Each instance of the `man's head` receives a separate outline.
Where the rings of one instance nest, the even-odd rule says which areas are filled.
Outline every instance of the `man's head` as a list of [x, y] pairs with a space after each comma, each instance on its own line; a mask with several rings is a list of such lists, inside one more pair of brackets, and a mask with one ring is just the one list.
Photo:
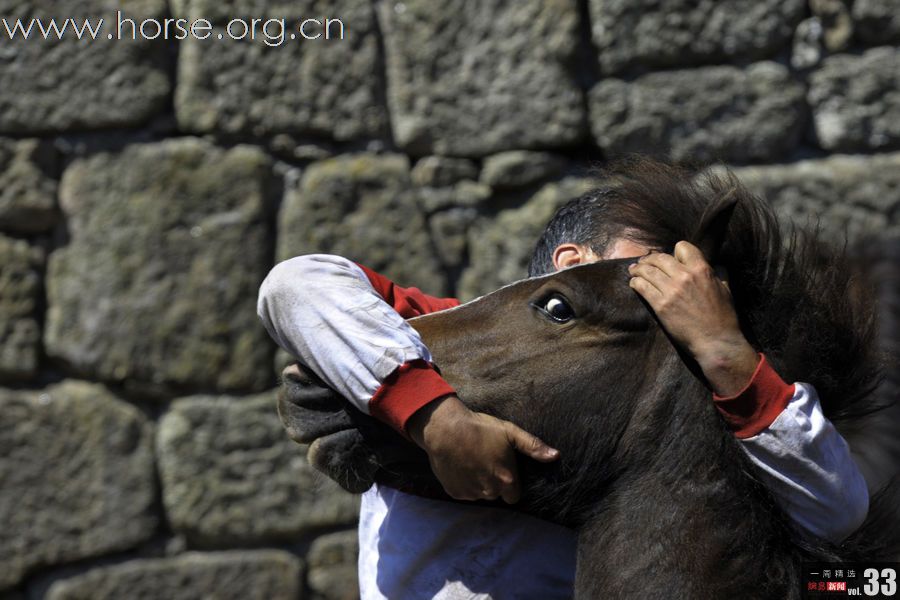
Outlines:
[[536, 245], [529, 267], [529, 277], [547, 274], [560, 269], [597, 260], [640, 256], [652, 250], [669, 251], [699, 224], [701, 216], [715, 198], [721, 197], [736, 182], [729, 177], [698, 179], [696, 171], [672, 166], [652, 159], [635, 157], [615, 163], [600, 173], [602, 185], [571, 201], [560, 208], [545, 228]]
[[646, 246], [632, 240], [626, 231], [610, 218], [609, 204], [616, 201], [616, 196], [612, 189], [602, 187], [593, 190], [569, 202], [560, 208], [545, 228], [534, 251], [529, 267], [529, 276], [534, 277], [569, 267], [605, 259], [634, 257], [645, 254], [650, 250]]

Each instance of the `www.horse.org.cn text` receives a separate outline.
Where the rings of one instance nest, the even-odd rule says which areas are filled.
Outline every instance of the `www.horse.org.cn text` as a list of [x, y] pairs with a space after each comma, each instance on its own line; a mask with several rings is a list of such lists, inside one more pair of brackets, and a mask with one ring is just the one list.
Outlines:
[[233, 18], [227, 21], [217, 22], [204, 18], [189, 19], [183, 18], [132, 18], [118, 10], [114, 19], [108, 20], [101, 17], [91, 18], [1, 18], [0, 39], [42, 42], [58, 41], [68, 38], [91, 42], [106, 40], [184, 40], [190, 38], [203, 41], [222, 40], [259, 42], [271, 47], [280, 46], [290, 41], [343, 41], [347, 34], [345, 24], [340, 18], [324, 17], [305, 17], [296, 19], [280, 18]]

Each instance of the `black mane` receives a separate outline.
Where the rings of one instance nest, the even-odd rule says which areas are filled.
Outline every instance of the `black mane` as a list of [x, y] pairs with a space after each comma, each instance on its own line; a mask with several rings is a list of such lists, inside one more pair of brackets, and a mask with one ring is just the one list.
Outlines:
[[681, 240], [697, 242], [697, 228], [707, 213], [728, 198], [738, 201], [721, 248], [713, 263], [726, 268], [736, 307], [747, 339], [770, 360], [784, 380], [810, 382], [818, 391], [824, 412], [831, 420], [852, 419], [881, 407], [872, 392], [879, 382], [880, 362], [876, 349], [874, 295], [869, 285], [856, 276], [845, 249], [825, 243], [819, 232], [781, 225], [766, 201], [751, 193], [728, 169], [686, 169], [644, 158], [631, 158], [612, 165], [600, 173], [603, 194], [609, 198], [610, 224], [635, 241], [668, 252]]

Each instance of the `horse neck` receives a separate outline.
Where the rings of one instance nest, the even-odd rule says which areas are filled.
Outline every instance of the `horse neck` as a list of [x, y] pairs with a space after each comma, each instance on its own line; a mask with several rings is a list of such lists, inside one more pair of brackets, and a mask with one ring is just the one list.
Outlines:
[[650, 393], [657, 395], [649, 410], [639, 411], [632, 420], [642, 428], [629, 430], [623, 437], [622, 459], [629, 463], [623, 474], [608, 490], [588, 521], [578, 531], [578, 570], [576, 591], [579, 598], [644, 596], [647, 590], [660, 590], [660, 597], [711, 597], [740, 596], [744, 589], [749, 597], [789, 597], [794, 587], [794, 573], [777, 573], [772, 570], [791, 569], [796, 562], [779, 514], [768, 502], [766, 493], [742, 472], [747, 465], [745, 457], [716, 414], [709, 393], [675, 358], [667, 363]]

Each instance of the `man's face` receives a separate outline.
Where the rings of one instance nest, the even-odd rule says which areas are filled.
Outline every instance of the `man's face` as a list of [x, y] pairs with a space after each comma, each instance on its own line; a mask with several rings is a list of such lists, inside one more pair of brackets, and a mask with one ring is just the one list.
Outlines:
[[554, 252], [554, 267], [558, 270], [582, 264], [587, 264], [603, 260], [641, 257], [649, 252], [649, 248], [624, 237], [615, 239], [602, 254], [598, 255], [588, 245], [572, 244], [561, 244]]

